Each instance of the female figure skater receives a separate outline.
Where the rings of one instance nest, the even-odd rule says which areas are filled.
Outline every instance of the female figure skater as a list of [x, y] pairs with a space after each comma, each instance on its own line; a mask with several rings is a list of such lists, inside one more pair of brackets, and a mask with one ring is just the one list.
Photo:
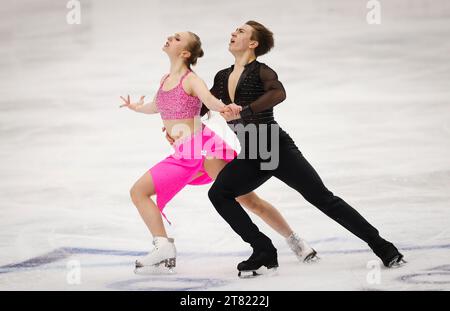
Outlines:
[[[165, 206], [176, 194], [188, 184], [199, 185], [212, 182], [225, 165], [237, 156], [236, 152], [211, 130], [200, 121], [202, 101], [209, 110], [224, 112], [237, 116], [242, 108], [234, 104], [225, 105], [211, 94], [203, 80], [191, 71], [190, 66], [196, 64], [197, 58], [203, 56], [200, 38], [192, 32], [180, 32], [169, 37], [162, 50], [168, 55], [170, 62], [170, 73], [162, 78], [159, 89], [152, 102], [145, 104], [143, 95], [137, 103], [132, 103], [129, 98], [120, 97], [125, 103], [119, 107], [126, 107], [137, 112], [152, 114], [160, 113], [166, 131], [173, 139], [174, 153], [152, 167], [139, 178], [129, 191], [132, 200], [153, 237], [154, 249], [145, 256], [136, 260], [136, 268], [149, 267], [153, 268], [163, 266], [170, 269], [176, 266], [176, 250], [173, 239], [167, 237], [161, 215]], [[290, 247], [301, 261], [309, 262], [317, 259], [316, 253], [305, 241], [295, 234], [281, 215], [274, 207], [252, 192], [235, 198], [238, 202], [259, 216], [273, 228], [285, 237]], [[152, 195], [156, 195], [156, 203], [151, 199]]]

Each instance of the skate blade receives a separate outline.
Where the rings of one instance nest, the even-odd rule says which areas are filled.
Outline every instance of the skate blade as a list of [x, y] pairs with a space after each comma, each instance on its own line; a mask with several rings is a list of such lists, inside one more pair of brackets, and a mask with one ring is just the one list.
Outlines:
[[134, 273], [137, 275], [168, 275], [175, 274], [175, 270], [172, 268], [161, 267], [153, 266], [144, 266], [142, 267], [138, 267], [134, 269]]
[[305, 257], [303, 261], [305, 263], [315, 263], [319, 262], [321, 258], [317, 255], [317, 253], [313, 248], [313, 252], [312, 252]]
[[268, 277], [269, 276], [273, 276], [277, 274], [277, 267], [269, 268], [267, 268], [263, 266], [263, 267], [260, 268], [256, 270], [240, 271], [239, 270], [238, 277], [243, 279], [247, 279], [264, 276]]
[[135, 266], [135, 271], [134, 269], [135, 274], [172, 274], [176, 271], [174, 269], [176, 265], [176, 258], [171, 258], [161, 261], [160, 263], [153, 265], [144, 265], [138, 261], [136, 261]]

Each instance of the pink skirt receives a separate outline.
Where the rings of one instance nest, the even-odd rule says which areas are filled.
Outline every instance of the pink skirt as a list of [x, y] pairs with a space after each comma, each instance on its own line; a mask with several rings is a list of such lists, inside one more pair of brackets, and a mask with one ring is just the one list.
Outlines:
[[[204, 160], [208, 158], [224, 159], [227, 163], [234, 159], [237, 155], [236, 151], [229, 146], [223, 139], [202, 123], [202, 130], [188, 137], [178, 140], [172, 145], [174, 148], [174, 153], [152, 167], [149, 170], [153, 180], [156, 194], [156, 203], [161, 213], [168, 222], [163, 210], [169, 201], [180, 191], [187, 185], [203, 185], [213, 182], [204, 169]], [[201, 172], [201, 176], [196, 176]]]

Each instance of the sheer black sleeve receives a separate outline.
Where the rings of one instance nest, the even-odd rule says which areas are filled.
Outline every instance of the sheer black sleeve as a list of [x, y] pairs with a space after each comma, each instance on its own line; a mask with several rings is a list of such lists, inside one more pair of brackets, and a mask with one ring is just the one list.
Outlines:
[[285, 100], [286, 96], [285, 90], [282, 84], [278, 79], [277, 73], [265, 64], [261, 64], [260, 69], [260, 78], [263, 84], [265, 92], [264, 94], [244, 108], [241, 113], [241, 116], [245, 117], [254, 113], [260, 112], [271, 108]]

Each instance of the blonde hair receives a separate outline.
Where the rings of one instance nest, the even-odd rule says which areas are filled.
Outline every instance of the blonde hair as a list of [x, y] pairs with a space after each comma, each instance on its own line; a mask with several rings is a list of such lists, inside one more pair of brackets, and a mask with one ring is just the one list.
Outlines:
[[196, 65], [197, 61], [197, 59], [203, 56], [204, 52], [201, 46], [202, 44], [200, 39], [198, 35], [192, 32], [188, 31], [192, 38], [186, 47], [186, 48], [191, 54], [189, 58], [187, 58], [186, 63], [189, 69], [191, 65]]

